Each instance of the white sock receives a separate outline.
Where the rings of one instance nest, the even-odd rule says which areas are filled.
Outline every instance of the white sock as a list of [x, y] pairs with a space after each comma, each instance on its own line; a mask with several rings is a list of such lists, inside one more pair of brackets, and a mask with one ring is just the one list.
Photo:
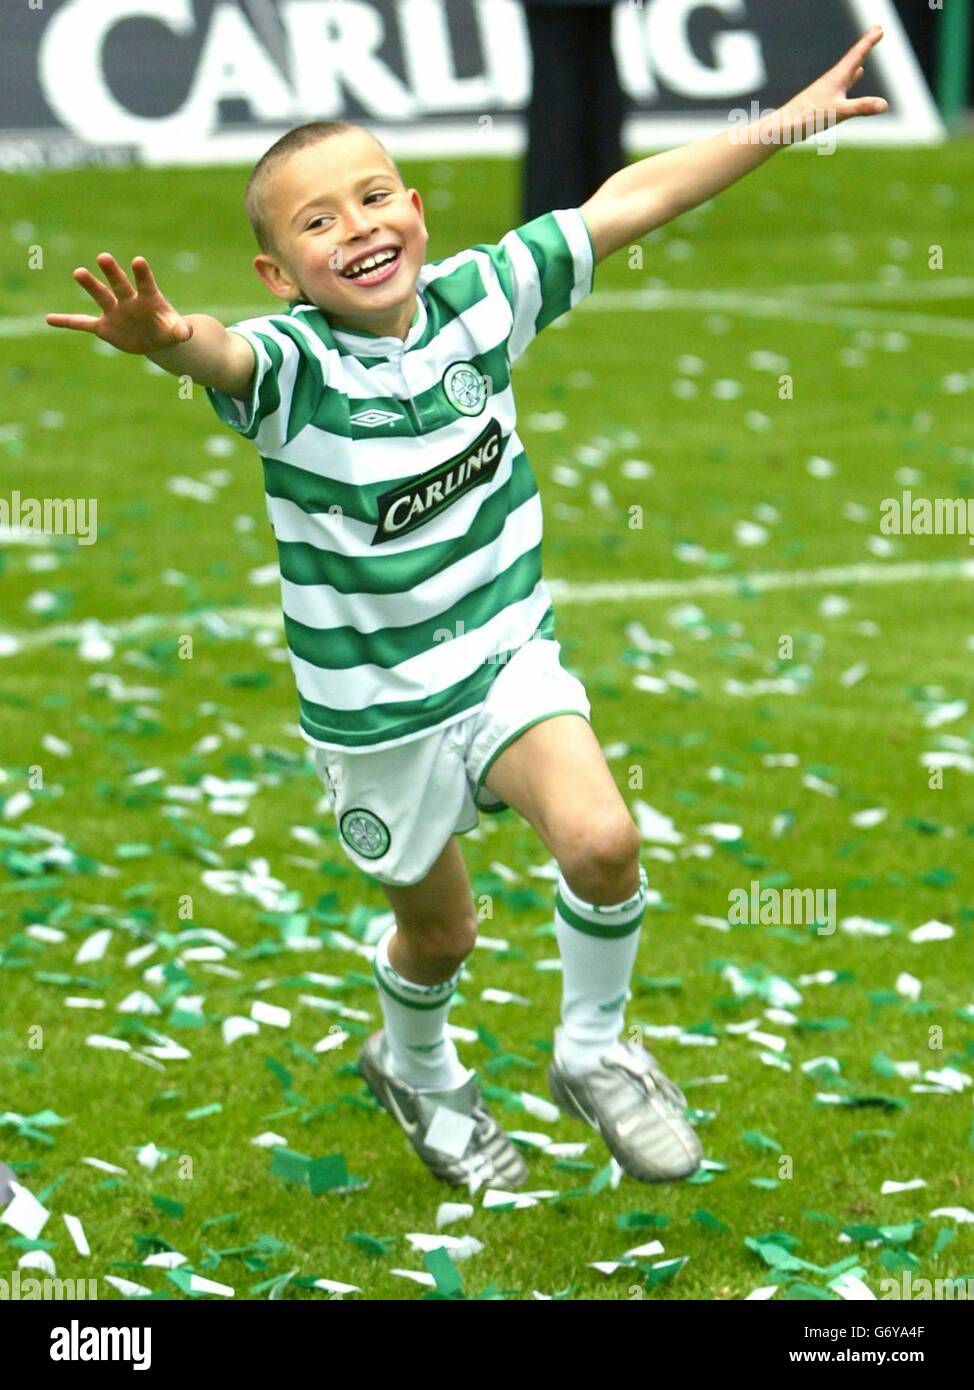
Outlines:
[[416, 983], [400, 975], [390, 963], [388, 953], [389, 943], [396, 930], [395, 924], [378, 941], [373, 965], [384, 1021], [391, 1066], [396, 1076], [418, 1089], [435, 1090], [455, 1089], [473, 1073], [460, 1062], [454, 1042], [444, 1032], [453, 994], [459, 982], [462, 967], [448, 980], [430, 985]]
[[562, 962], [563, 985], [561, 1023], [555, 1034], [555, 1056], [558, 1064], [571, 1073], [580, 1074], [598, 1065], [601, 1055], [613, 1047], [622, 1031], [629, 984], [639, 944], [640, 927], [646, 904], [648, 885], [646, 871], [639, 865], [640, 882], [636, 893], [620, 904], [603, 906], [587, 903], [575, 895], [560, 872], [557, 884], [555, 917], [556, 935]]

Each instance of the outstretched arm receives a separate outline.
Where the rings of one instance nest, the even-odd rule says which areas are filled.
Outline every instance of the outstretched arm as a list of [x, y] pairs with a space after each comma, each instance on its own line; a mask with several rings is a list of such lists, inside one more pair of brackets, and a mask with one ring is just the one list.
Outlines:
[[104, 252], [96, 259], [109, 284], [105, 285], [84, 267], [76, 269], [73, 276], [103, 310], [100, 317], [66, 314], [48, 314], [46, 320], [49, 325], [92, 333], [120, 350], [146, 356], [174, 375], [188, 375], [201, 385], [215, 387], [236, 398], [248, 400], [256, 362], [253, 350], [242, 336], [232, 332], [209, 315], [193, 315], [183, 318], [160, 292], [146, 258], [137, 256], [132, 263], [135, 288], [111, 254]]
[[880, 114], [888, 108], [885, 99], [871, 97], [848, 100], [847, 93], [863, 74], [863, 60], [884, 35], [881, 27], [875, 25], [830, 70], [772, 114], [718, 136], [700, 140], [632, 164], [609, 178], [580, 209], [591, 234], [597, 262], [720, 192], [765, 162], [782, 145], [796, 142], [817, 131], [854, 117]]

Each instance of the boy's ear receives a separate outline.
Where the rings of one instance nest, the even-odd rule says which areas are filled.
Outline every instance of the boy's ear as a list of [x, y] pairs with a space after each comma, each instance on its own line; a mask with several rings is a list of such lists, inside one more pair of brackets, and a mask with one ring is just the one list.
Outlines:
[[299, 287], [290, 279], [275, 260], [264, 253], [260, 253], [255, 258], [253, 264], [255, 270], [259, 277], [277, 297], [290, 301], [300, 295]]
[[425, 215], [421, 196], [416, 188], [410, 188], [408, 192], [409, 199], [416, 210], [425, 229], [426, 228]]

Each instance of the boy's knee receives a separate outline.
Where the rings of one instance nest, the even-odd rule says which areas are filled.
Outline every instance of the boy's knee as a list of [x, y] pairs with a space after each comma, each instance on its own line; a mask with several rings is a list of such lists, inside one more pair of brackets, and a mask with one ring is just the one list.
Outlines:
[[642, 837], [628, 813], [587, 824], [573, 840], [571, 845], [559, 860], [559, 866], [570, 888], [583, 901], [599, 905], [609, 905], [621, 902], [634, 894], [639, 886], [639, 855]]

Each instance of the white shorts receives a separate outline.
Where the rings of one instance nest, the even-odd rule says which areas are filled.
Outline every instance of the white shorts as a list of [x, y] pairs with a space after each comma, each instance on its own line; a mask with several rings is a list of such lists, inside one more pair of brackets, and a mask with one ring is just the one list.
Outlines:
[[560, 666], [560, 642], [545, 638], [531, 638], [505, 664], [500, 665], [483, 705], [476, 711], [433, 732], [390, 749], [361, 752], [315, 748], [314, 760], [338, 823], [340, 844], [349, 858], [371, 877], [394, 886], [410, 886], [425, 878], [454, 833], [469, 833], [479, 824], [479, 811], [492, 812], [508, 809], [482, 785], [492, 763], [507, 745], [532, 725], [557, 714], [574, 713], [590, 719], [590, 704], [581, 681]]

